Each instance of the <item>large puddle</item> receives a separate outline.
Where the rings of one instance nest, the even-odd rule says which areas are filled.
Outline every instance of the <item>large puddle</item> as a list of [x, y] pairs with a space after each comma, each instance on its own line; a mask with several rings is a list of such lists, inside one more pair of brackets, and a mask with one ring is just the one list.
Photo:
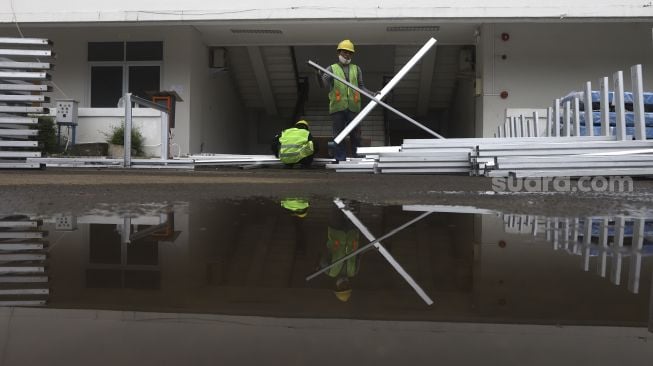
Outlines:
[[56, 308], [126, 310], [153, 312], [198, 313], [299, 318], [326, 318], [574, 325], [614, 325], [652, 328], [653, 218], [603, 216], [581, 217], [522, 215], [481, 210], [470, 207], [417, 205], [405, 206], [376, 206], [343, 199], [289, 197], [277, 200], [259, 199], [153, 204], [134, 210], [98, 209], [79, 214], [41, 215], [37, 212], [19, 212], [0, 220], [0, 299], [3, 306], [32, 306]]

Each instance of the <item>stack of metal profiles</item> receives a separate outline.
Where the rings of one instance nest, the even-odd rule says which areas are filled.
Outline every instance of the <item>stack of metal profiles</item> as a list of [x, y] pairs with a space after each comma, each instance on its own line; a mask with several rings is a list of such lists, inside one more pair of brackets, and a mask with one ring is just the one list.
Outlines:
[[470, 174], [470, 162], [469, 157], [474, 147], [473, 139], [428, 139], [410, 140], [406, 139], [401, 146], [371, 147], [358, 148], [357, 153], [365, 158], [351, 159], [334, 164], [327, 164], [326, 167], [334, 169], [338, 172], [398, 173], [449, 174], [461, 173]]
[[53, 56], [52, 43], [46, 39], [26, 38], [0, 38], [0, 168], [39, 168], [41, 164], [34, 162], [26, 162], [27, 158], [42, 156], [37, 142], [38, 130], [30, 127], [37, 125], [38, 119], [33, 115], [48, 113], [49, 109], [42, 106], [50, 100], [42, 94], [52, 90], [45, 82], [51, 78], [48, 72], [52, 67], [50, 60]]
[[48, 278], [46, 265], [47, 255], [47, 232], [42, 229], [42, 221], [21, 215], [0, 218], [0, 306], [32, 306], [45, 305], [49, 294]]
[[[601, 79], [599, 91], [592, 91], [590, 82], [586, 83], [584, 93], [574, 92], [554, 101], [554, 106], [548, 109], [545, 134], [553, 139], [544, 143], [534, 141], [527, 144], [512, 142], [524, 131], [531, 131], [526, 118], [512, 118], [498, 129], [498, 135], [507, 139], [508, 143], [500, 145], [478, 145], [472, 157], [489, 163], [475, 165], [478, 174], [494, 177], [514, 176], [520, 178], [532, 177], [630, 175], [653, 175], [653, 140], [646, 140], [653, 132], [653, 102], [653, 93], [643, 93], [642, 65], [635, 65], [630, 69], [633, 92], [625, 92], [623, 86], [623, 71], [618, 71], [613, 75], [614, 91], [608, 91], [609, 81], [607, 77]], [[537, 115], [532, 118], [537, 122]]]

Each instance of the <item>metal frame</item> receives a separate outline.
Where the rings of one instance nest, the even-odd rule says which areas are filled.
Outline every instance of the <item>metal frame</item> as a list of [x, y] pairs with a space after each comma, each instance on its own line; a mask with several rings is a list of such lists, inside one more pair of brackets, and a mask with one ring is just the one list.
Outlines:
[[161, 160], [164, 165], [168, 162], [169, 149], [168, 108], [164, 106], [128, 93], [126, 93], [124, 97], [125, 119], [124, 150], [123, 167], [132, 167], [131, 150], [131, 133], [133, 125], [132, 116], [132, 102], [138, 105], [140, 105], [157, 110], [161, 112], [161, 120], [160, 124], [161, 130]]

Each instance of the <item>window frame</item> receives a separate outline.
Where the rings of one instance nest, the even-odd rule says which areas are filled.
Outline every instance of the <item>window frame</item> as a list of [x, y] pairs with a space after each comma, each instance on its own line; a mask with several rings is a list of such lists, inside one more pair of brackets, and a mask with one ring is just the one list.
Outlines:
[[[86, 59], [87, 61], [87, 78], [88, 82], [86, 88], [86, 95], [87, 105], [92, 108], [97, 108], [91, 106], [92, 101], [92, 97], [91, 93], [92, 89], [92, 67], [112, 66], [114, 67], [118, 66], [122, 67], [122, 89], [121, 96], [128, 92], [129, 84], [129, 67], [134, 66], [159, 66], [159, 85], [163, 86], [164, 64], [164, 60], [154, 61], [88, 61], [88, 43], [86, 49], [87, 53]], [[137, 42], [135, 41], [123, 41], [123, 51], [124, 49], [123, 57], [126, 58], [126, 48], [128, 42]], [[163, 50], [162, 52], [163, 56], [165, 55], [165, 43], [162, 41], [155, 41], [157, 42], [161, 42]], [[140, 96], [144, 98], [147, 96]]]

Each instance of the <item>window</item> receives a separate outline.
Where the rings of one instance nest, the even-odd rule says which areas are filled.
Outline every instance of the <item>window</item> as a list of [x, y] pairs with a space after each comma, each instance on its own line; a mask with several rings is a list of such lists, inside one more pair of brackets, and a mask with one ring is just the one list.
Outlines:
[[145, 99], [150, 99], [148, 93], [160, 90], [161, 71], [163, 56], [163, 42], [88, 42], [88, 60], [90, 67], [90, 107], [109, 108], [116, 107], [119, 100], [125, 93], [129, 92]]

